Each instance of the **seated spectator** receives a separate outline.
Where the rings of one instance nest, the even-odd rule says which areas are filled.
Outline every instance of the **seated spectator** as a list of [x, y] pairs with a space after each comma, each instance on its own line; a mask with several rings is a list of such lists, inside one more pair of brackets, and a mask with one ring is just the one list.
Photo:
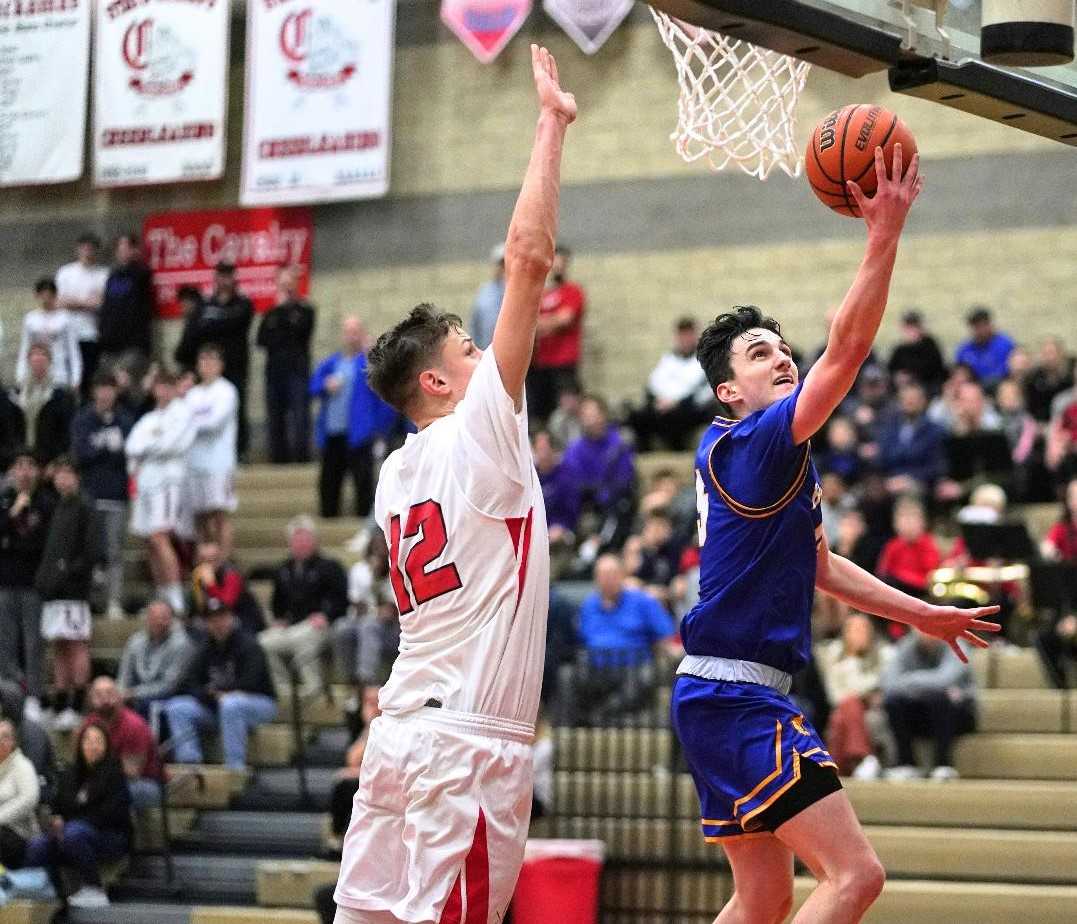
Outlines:
[[830, 472], [821, 476], [820, 481], [821, 492], [820, 509], [822, 517], [822, 525], [827, 536], [837, 537], [840, 525], [840, 521], [844, 512], [855, 507], [855, 496], [849, 491], [843, 478], [836, 473]]
[[873, 572], [886, 541], [878, 538], [869, 532], [864, 513], [858, 508], [854, 507], [841, 513], [839, 518], [837, 531], [830, 540], [830, 549], [868, 571]]
[[171, 605], [166, 600], [154, 599], [144, 609], [144, 627], [129, 637], [123, 648], [116, 682], [121, 697], [138, 715], [154, 724], [155, 730], [160, 738], [160, 730], [157, 726], [157, 713], [165, 701], [178, 693], [190, 662], [195, 652], [195, 647], [182, 623], [175, 619]]
[[874, 434], [880, 418], [888, 410], [890, 399], [890, 382], [885, 370], [880, 366], [873, 363], [869, 359], [863, 366], [857, 379], [854, 392], [845, 399], [840, 406], [841, 413], [851, 419], [857, 428], [860, 439], [866, 441]]
[[656, 437], [670, 450], [681, 451], [689, 448], [699, 427], [709, 422], [715, 411], [715, 402], [702, 367], [696, 357], [699, 336], [696, 320], [683, 316], [675, 323], [673, 349], [661, 357], [647, 380], [642, 406], [630, 413], [627, 423], [636, 434], [636, 447], [639, 452], [651, 451]]
[[329, 626], [346, 613], [348, 596], [347, 575], [338, 561], [320, 554], [314, 521], [308, 516], [297, 516], [288, 525], [287, 532], [290, 556], [275, 573], [271, 606], [272, 624], [257, 637], [267, 655], [275, 686], [280, 689], [291, 685], [285, 658], [291, 659], [301, 681], [300, 695], [307, 698], [318, 694], [325, 688], [320, 656], [329, 643]]
[[42, 600], [41, 636], [52, 643], [54, 679], [53, 707], [57, 713], [53, 727], [59, 730], [72, 730], [81, 723], [80, 711], [86, 687], [90, 678], [90, 639], [92, 632], [92, 621], [89, 603], [93, 571], [101, 558], [99, 551], [99, 530], [92, 507], [80, 492], [80, 480], [72, 459], [62, 455], [53, 465], [53, 479], [59, 498], [51, 520], [41, 563], [35, 576], [35, 587]]
[[562, 462], [568, 477], [577, 488], [579, 503], [573, 519], [574, 529], [578, 524], [580, 513], [592, 510], [601, 520], [595, 542], [598, 549], [620, 547], [629, 533], [635, 506], [636, 472], [633, 450], [621, 437], [618, 427], [610, 422], [606, 402], [595, 396], [587, 396], [581, 402], [580, 417], [583, 428], [582, 436], [567, 446]]
[[31, 375], [27, 358], [32, 345], [44, 345], [50, 352], [52, 380], [54, 385], [76, 392], [81, 384], [82, 374], [82, 361], [76, 320], [70, 312], [58, 306], [56, 285], [52, 279], [42, 278], [35, 285], [35, 296], [39, 307], [28, 312], [24, 317], [15, 377], [16, 385], [23, 386]]
[[99, 864], [120, 859], [129, 852], [131, 839], [130, 795], [122, 766], [112, 750], [107, 731], [99, 724], [89, 724], [81, 730], [76, 743], [74, 764], [62, 774], [52, 801], [52, 815], [46, 832], [35, 836], [29, 843], [25, 859], [25, 866], [47, 866], [55, 884], [59, 882], [59, 867], [72, 867], [81, 880], [81, 887], [67, 899], [68, 904], [77, 908], [102, 907], [110, 904], [101, 884]]
[[889, 660], [891, 648], [878, 640], [870, 617], [860, 613], [851, 613], [843, 624], [841, 637], [817, 645], [815, 658], [829, 701], [833, 706], [826, 734], [827, 747], [842, 775], [852, 775], [859, 779], [878, 779], [884, 762], [878, 755], [885, 750], [889, 736], [880, 693], [881, 674]]
[[829, 422], [826, 433], [826, 449], [820, 454], [819, 471], [827, 473], [834, 473], [840, 476], [847, 485], [855, 485], [859, 480], [864, 467], [860, 451], [858, 432], [852, 421], [847, 417], [836, 415]]
[[181, 685], [181, 694], [166, 701], [165, 708], [177, 762], [199, 764], [204, 760], [200, 732], [220, 729], [225, 765], [237, 771], [247, 771], [247, 744], [250, 731], [259, 725], [271, 722], [277, 717], [276, 694], [264, 652], [255, 639], [239, 629], [231, 609], [215, 597], [207, 599], [205, 615], [206, 636], [197, 650]]
[[1010, 447], [1014, 468], [1014, 493], [1018, 500], [1053, 499], [1050, 495], [1044, 498], [1035, 498], [1038, 487], [1047, 488], [1049, 481], [1038, 452], [1039, 429], [1034, 419], [1025, 408], [1024, 392], [1019, 382], [1011, 377], [999, 383], [996, 393], [996, 402], [1001, 422], [1001, 428]]
[[[897, 502], [894, 509], [894, 530], [896, 534], [884, 547], [875, 570], [876, 575], [884, 581], [911, 595], [922, 598], [926, 597], [931, 573], [939, 567], [941, 557], [933, 536], [928, 532], [926, 515], [922, 504], [914, 498], [906, 497]], [[892, 634], [897, 637], [904, 633], [904, 626], [898, 623], [887, 622]]]
[[624, 564], [626, 572], [634, 583], [663, 603], [668, 601], [669, 585], [678, 572], [684, 544], [674, 536], [672, 520], [667, 511], [659, 509], [652, 511], [646, 515], [639, 535], [630, 537], [624, 547]]
[[57, 768], [52, 742], [48, 732], [42, 724], [28, 715], [24, 707], [26, 700], [20, 685], [9, 680], [0, 678], [0, 718], [6, 718], [13, 722], [16, 728], [18, 748], [34, 766], [42, 792], [42, 800], [46, 801], [55, 781]]
[[586, 666], [578, 665], [575, 675], [576, 687], [574, 700], [587, 714], [589, 722], [599, 725], [646, 706], [654, 689], [657, 677], [655, 660], [656, 652], [660, 650], [675, 658], [684, 655], [672, 619], [661, 603], [648, 594], [627, 586], [624, 564], [618, 555], [606, 554], [599, 557], [594, 566], [595, 590], [580, 605], [579, 630]]
[[40, 482], [40, 470], [33, 452], [24, 448], [14, 451], [14, 459], [8, 471], [7, 483], [0, 491], [0, 613], [0, 678], [23, 681], [27, 694], [25, 709], [28, 717], [36, 721], [42, 718], [41, 701], [44, 691], [44, 653], [41, 635], [41, 601], [33, 582], [41, 562], [54, 505], [52, 490]]
[[946, 461], [944, 448], [945, 432], [927, 417], [927, 394], [922, 384], [911, 382], [900, 387], [897, 396], [898, 412], [882, 421], [878, 433], [877, 465], [886, 477], [887, 489], [893, 494], [930, 494], [936, 481], [945, 474]]
[[1002, 428], [1002, 419], [988, 397], [982, 385], [976, 382], [967, 382], [958, 388], [954, 410], [954, 418], [951, 425], [951, 433], [957, 436], [968, 436], [988, 432], [1000, 432]]
[[214, 542], [200, 542], [195, 551], [195, 565], [191, 575], [191, 589], [195, 613], [203, 611], [208, 597], [216, 597], [232, 609], [242, 630], [255, 637], [266, 628], [262, 606], [251, 591], [243, 574], [234, 564], [224, 558], [220, 545]]
[[652, 511], [663, 510], [670, 516], [673, 528], [673, 534], [682, 545], [688, 544], [698, 535], [697, 522], [698, 515], [696, 491], [689, 472], [686, 478], [668, 467], [654, 471], [649, 487], [642, 494], [640, 500], [640, 515], [644, 517]]
[[913, 382], [920, 383], [928, 393], [936, 393], [947, 376], [945, 364], [936, 339], [924, 329], [922, 313], [916, 309], [903, 313], [900, 331], [901, 341], [891, 355], [888, 365], [889, 372], [898, 387]]
[[934, 398], [928, 408], [927, 415], [930, 420], [947, 432], [952, 431], [955, 418], [959, 391], [964, 384], [977, 381], [975, 374], [968, 365], [958, 364], [952, 367], [938, 397]]
[[532, 450], [545, 504], [550, 546], [572, 543], [576, 512], [578, 508], [577, 489], [564, 466], [559, 453], [548, 430], [537, 430], [532, 439]]
[[17, 441], [29, 445], [41, 462], [48, 462], [68, 450], [70, 443], [70, 430], [76, 407], [72, 392], [54, 380], [51, 369], [52, 361], [49, 346], [35, 342], [29, 348], [27, 356], [28, 374], [17, 391], [12, 394], [11, 400], [16, 410], [14, 428]]
[[371, 724], [380, 714], [378, 699], [379, 688], [371, 686], [364, 691], [361, 704], [362, 730], [346, 751], [344, 767], [335, 774], [333, 787], [330, 798], [330, 815], [331, 823], [328, 845], [335, 853], [341, 849], [343, 838], [349, 826], [353, 800], [359, 784], [359, 777]]
[[126, 409], [117, 406], [118, 392], [113, 374], [106, 371], [95, 374], [92, 385], [92, 401], [77, 412], [72, 423], [72, 452], [79, 469], [84, 491], [91, 498], [104, 538], [105, 563], [107, 570], [107, 613], [110, 618], [122, 618], [123, 554], [126, 538], [127, 511], [129, 492], [125, 442], [134, 424], [134, 419]]
[[0, 719], [0, 864], [6, 868], [17, 869], [22, 866], [30, 839], [39, 833], [37, 818], [40, 790], [37, 772], [30, 760], [19, 750], [15, 723], [9, 718]]
[[583, 429], [580, 417], [580, 407], [582, 400], [582, 393], [578, 384], [566, 383], [559, 396], [557, 406], [547, 421], [546, 428], [549, 432], [554, 443], [562, 448], [567, 446], [582, 435]]
[[1074, 357], [1066, 354], [1062, 341], [1056, 337], [1047, 337], [1041, 344], [1038, 361], [1029, 372], [1023, 382], [1025, 401], [1028, 411], [1037, 422], [1044, 423], [1050, 420], [1052, 403], [1056, 396], [1074, 387]]
[[[394, 658], [399, 642], [399, 625], [395, 600], [390, 580], [389, 554], [382, 531], [371, 528], [365, 556], [354, 564], [348, 572], [348, 608], [345, 616], [332, 625], [332, 643], [338, 671], [358, 687], [361, 694], [365, 687], [380, 687], [387, 675], [386, 664]], [[357, 699], [353, 708], [360, 708]]]
[[921, 776], [913, 750], [913, 740], [917, 737], [929, 738], [934, 745], [931, 779], [952, 780], [959, 775], [952, 765], [952, 745], [957, 736], [975, 731], [977, 707], [974, 675], [969, 665], [961, 661], [946, 643], [912, 630], [895, 646], [893, 658], [882, 672], [883, 703], [895, 741], [898, 765], [886, 773], [888, 778], [909, 779]]
[[126, 778], [133, 808], [142, 809], [160, 805], [164, 773], [157, 751], [157, 743], [145, 719], [123, 704], [120, 691], [113, 678], [100, 676], [94, 680], [90, 693], [90, 710], [85, 723], [100, 725], [108, 734], [114, 754], [120, 762]]
[[1057, 483], [1064, 483], [1077, 473], [1077, 387], [1057, 395], [1052, 407], [1052, 416], [1048, 428], [1045, 453], [1046, 466], [1053, 474]]
[[995, 330], [990, 311], [982, 306], [974, 306], [965, 318], [971, 337], [958, 347], [955, 354], [955, 361], [969, 366], [983, 385], [990, 390], [1009, 373], [1009, 357], [1015, 346], [1012, 338]]
[[[1067, 674], [1067, 661], [1072, 673], [1077, 658], [1077, 601], [1071, 601], [1071, 610], [1059, 609], [1052, 619], [1041, 625], [1036, 635], [1036, 646], [1045, 669], [1053, 684], [1060, 689], [1068, 689], [1070, 684]], [[1067, 486], [1062, 516], [1049, 530], [1040, 546], [1042, 555], [1046, 560], [1065, 564], [1077, 569], [1077, 478], [1072, 478]]]

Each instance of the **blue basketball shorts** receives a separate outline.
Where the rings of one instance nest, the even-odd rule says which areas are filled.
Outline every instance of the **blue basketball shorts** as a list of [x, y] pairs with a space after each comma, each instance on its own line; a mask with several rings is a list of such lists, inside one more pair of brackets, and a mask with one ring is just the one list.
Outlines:
[[[730, 838], [769, 832], [807, 806], [841, 787], [837, 779], [837, 767], [819, 735], [789, 698], [773, 688], [759, 684], [709, 680], [681, 674], [675, 681], [671, 703], [672, 722], [700, 797], [703, 836], [707, 842], [719, 843]], [[818, 768], [833, 768], [833, 772], [818, 772]], [[790, 811], [773, 808], [781, 804]]]

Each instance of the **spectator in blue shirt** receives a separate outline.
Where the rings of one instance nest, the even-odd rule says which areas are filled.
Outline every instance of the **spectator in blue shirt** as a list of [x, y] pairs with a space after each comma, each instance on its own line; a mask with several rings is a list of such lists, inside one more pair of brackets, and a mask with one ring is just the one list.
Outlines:
[[1015, 346], [1014, 341], [1005, 334], [995, 331], [990, 311], [982, 306], [975, 306], [966, 317], [971, 337], [957, 348], [954, 361], [970, 366], [986, 389], [993, 392], [994, 386], [1008, 375], [1009, 367], [1009, 357]]
[[493, 268], [493, 276], [480, 287], [473, 302], [470, 326], [470, 331], [474, 344], [481, 349], [487, 349], [492, 341], [494, 328], [499, 314], [505, 290], [504, 244], [498, 244], [491, 249], [490, 262]]
[[345, 475], [350, 472], [354, 483], [356, 516], [363, 517], [370, 515], [374, 493], [375, 443], [389, 437], [399, 423], [399, 415], [373, 392], [367, 383], [366, 333], [358, 317], [346, 317], [341, 324], [343, 349], [322, 361], [315, 370], [310, 383], [310, 395], [322, 401], [316, 423], [316, 443], [321, 454], [321, 470], [319, 478], [320, 516], [330, 518], [339, 516], [341, 491]]
[[877, 463], [886, 478], [887, 489], [893, 495], [930, 493], [936, 481], [944, 476], [946, 462], [944, 450], [945, 431], [927, 417], [928, 394], [920, 383], [911, 382], [901, 387], [898, 392], [898, 412], [884, 420], [879, 430]]
[[595, 591], [583, 600], [579, 614], [579, 635], [583, 649], [581, 663], [577, 667], [574, 699], [578, 708], [585, 709], [590, 723], [599, 724], [644, 707], [655, 687], [657, 677], [655, 651], [663, 650], [674, 658], [683, 655], [683, 649], [676, 637], [673, 620], [660, 602], [643, 591], [627, 586], [625, 568], [619, 555], [606, 554], [599, 557], [594, 566]]

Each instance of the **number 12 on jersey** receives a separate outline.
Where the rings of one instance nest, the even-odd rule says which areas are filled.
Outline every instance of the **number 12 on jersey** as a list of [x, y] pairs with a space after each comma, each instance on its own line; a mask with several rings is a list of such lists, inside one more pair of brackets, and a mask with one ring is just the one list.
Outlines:
[[[389, 545], [390, 577], [400, 615], [410, 613], [417, 606], [463, 586], [455, 564], [449, 563], [427, 572], [427, 565], [442, 554], [447, 544], [446, 526], [440, 504], [432, 499], [411, 506], [401, 533], [401, 515], [393, 514], [389, 522]], [[409, 549], [401, 571], [399, 560], [401, 541], [415, 537], [421, 531], [423, 536]], [[410, 594], [404, 578], [405, 572], [412, 588]]]

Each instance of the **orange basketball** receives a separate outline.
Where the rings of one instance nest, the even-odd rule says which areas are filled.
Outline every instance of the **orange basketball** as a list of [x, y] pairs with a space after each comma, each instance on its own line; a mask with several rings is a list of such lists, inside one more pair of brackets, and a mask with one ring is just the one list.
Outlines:
[[877, 185], [874, 157], [876, 147], [882, 146], [888, 173], [892, 164], [894, 144], [901, 142], [905, 170], [918, 150], [915, 140], [908, 128], [896, 115], [881, 106], [869, 104], [853, 104], [832, 112], [819, 122], [811, 134], [805, 157], [807, 177], [816, 196], [826, 205], [840, 214], [860, 218], [860, 211], [847, 188], [846, 181], [854, 180], [868, 197], [874, 196]]

